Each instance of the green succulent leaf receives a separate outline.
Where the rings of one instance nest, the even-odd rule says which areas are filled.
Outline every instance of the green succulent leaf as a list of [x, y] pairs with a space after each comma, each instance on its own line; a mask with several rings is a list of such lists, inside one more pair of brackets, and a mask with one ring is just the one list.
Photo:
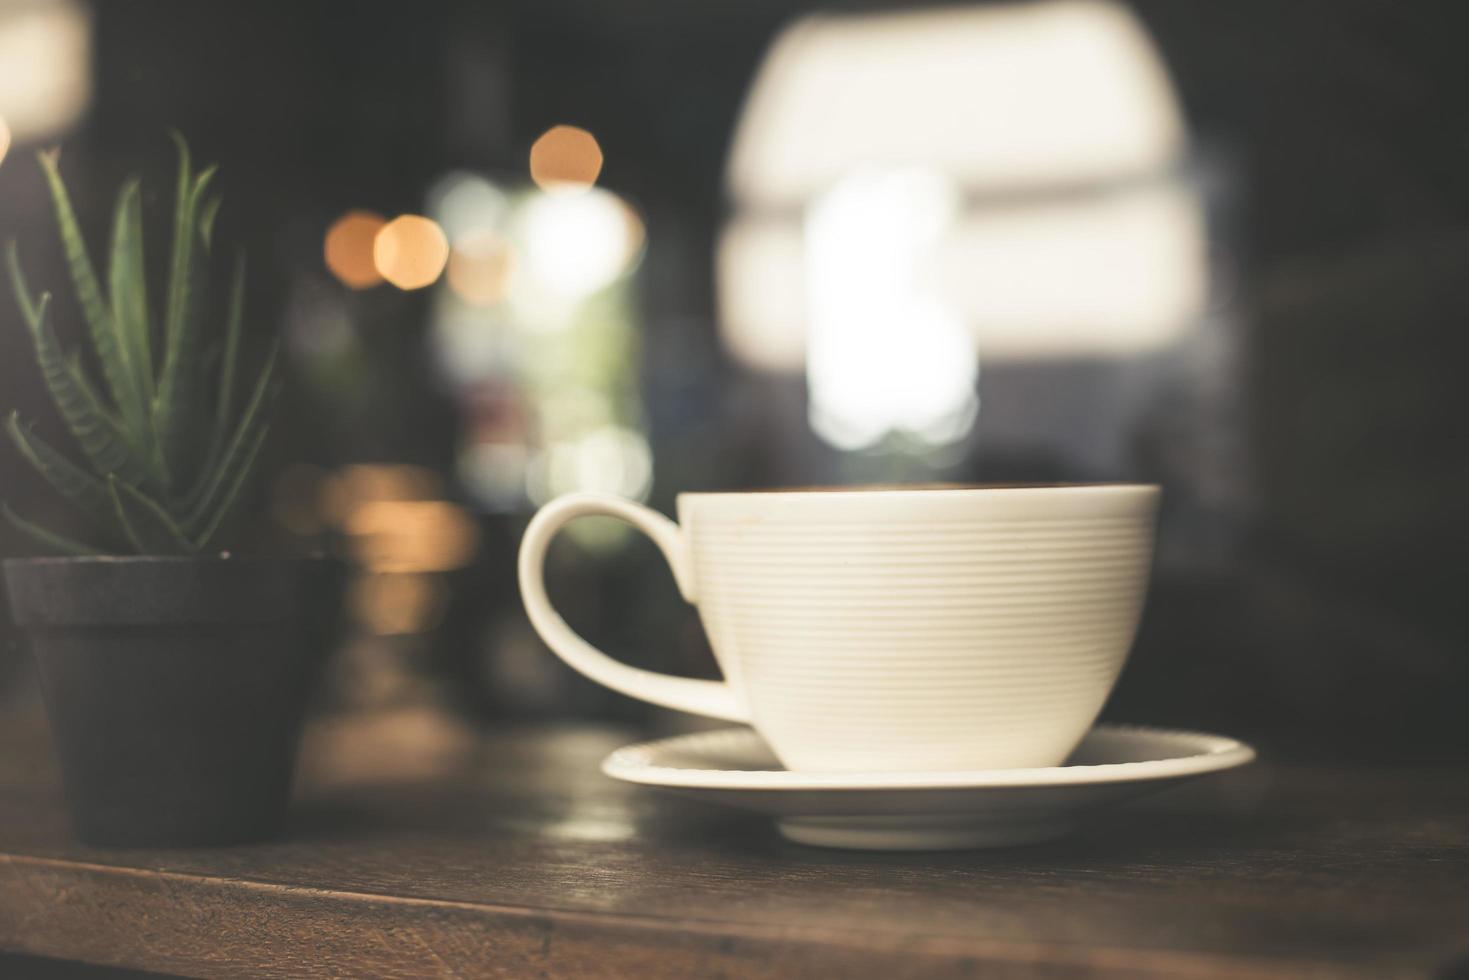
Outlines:
[[81, 391], [85, 399], [94, 404], [101, 406], [105, 404], [102, 398], [94, 386], [82, 361], [82, 353], [78, 350], [71, 350], [65, 354], [66, 361], [75, 383]]
[[279, 358], [279, 343], [272, 348], [222, 458], [208, 469], [186, 501], [187, 515], [184, 526], [192, 531], [202, 526], [218, 508], [221, 499], [250, 458], [251, 445], [263, 437], [263, 431], [268, 425], [269, 407], [276, 393], [275, 374]]
[[151, 334], [146, 285], [140, 179], [134, 178], [126, 183], [119, 194], [114, 214], [111, 259], [109, 269], [109, 286], [112, 305], [112, 316], [133, 375], [133, 385], [144, 403], [151, 398], [154, 384], [151, 345]]
[[153, 411], [153, 427], [162, 446], [162, 459], [170, 475], [170, 487], [176, 482], [193, 478], [187, 467], [201, 431], [202, 357], [201, 331], [204, 300], [205, 263], [195, 258], [197, 247], [202, 244], [202, 233], [196, 218], [202, 197], [215, 170], [212, 166], [190, 181], [187, 150], [181, 148], [179, 192], [175, 222], [176, 241], [170, 283], [165, 352], [161, 377]]
[[59, 172], [57, 151], [38, 153], [38, 158], [47, 180], [72, 281], [112, 398], [124, 417], [136, 424], [142, 421], [144, 409], [141, 394], [137, 389], [126, 343], [121, 342], [89, 256], [66, 188]]
[[201, 235], [206, 251], [212, 247], [213, 227], [223, 199], [218, 196], [214, 196], [205, 201], [199, 211], [199, 226]]
[[94, 556], [106, 553], [94, 547], [59, 534], [27, 520], [15, 513], [6, 502], [0, 501], [0, 515], [11, 525], [45, 548], [65, 554], [80, 556]]
[[187, 144], [176, 130], [169, 133], [175, 143], [178, 155], [178, 171], [176, 183], [173, 226], [172, 249], [167, 287], [165, 331], [169, 339], [175, 331], [178, 318], [182, 316], [184, 299], [181, 293], [186, 283], [186, 272], [192, 240], [191, 218], [188, 212], [189, 193], [192, 185], [190, 154]]
[[193, 554], [196, 550], [187, 537], [169, 515], [164, 507], [141, 491], [120, 479], [114, 474], [109, 474], [107, 484], [110, 497], [118, 522], [130, 543], [142, 554], [185, 555]]
[[226, 334], [218, 380], [214, 422], [209, 441], [209, 447], [201, 478], [215, 467], [223, 450], [233, 407], [240, 343], [243, 325], [243, 312], [246, 266], [243, 254], [237, 257], [232, 280], [226, 320]]
[[144, 483], [148, 475], [135, 453], [123, 429], [100, 402], [80, 371], [80, 365], [65, 356], [48, 321], [50, 294], [42, 294], [38, 302], [32, 302], [21, 275], [17, 255], [12, 245], [8, 256], [12, 278], [32, 335], [43, 379], [63, 419], [97, 472], [115, 472], [131, 482]]
[[171, 485], [170, 460], [165, 445], [165, 433], [173, 425], [172, 416], [176, 409], [174, 405], [180, 328], [188, 302], [187, 291], [193, 235], [192, 221], [188, 211], [189, 194], [193, 182], [190, 153], [186, 142], [178, 131], [169, 131], [179, 156], [175, 196], [172, 249], [166, 289], [164, 331], [164, 352], [159, 383], [151, 409], [150, 421], [153, 437], [155, 466], [163, 473], [165, 485]]
[[268, 423], [258, 429], [226, 485], [224, 493], [207, 522], [197, 533], [195, 540], [200, 551], [208, 547], [228, 516], [233, 511], [241, 493], [253, 475], [269, 430]]
[[105, 485], [94, 476], [72, 462], [20, 421], [18, 413], [12, 412], [5, 422], [7, 433], [20, 452], [57, 492], [73, 502], [102, 526], [109, 528], [113, 526], [110, 499]]
[[38, 318], [36, 303], [26, 283], [19, 260], [17, 243], [13, 239], [6, 243], [6, 261], [8, 274], [18, 306], [27, 325], [33, 330]]

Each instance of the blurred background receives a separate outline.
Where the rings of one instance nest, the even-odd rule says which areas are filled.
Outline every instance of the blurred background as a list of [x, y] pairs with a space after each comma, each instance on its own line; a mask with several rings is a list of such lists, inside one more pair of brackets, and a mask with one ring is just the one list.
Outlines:
[[[20, 239], [32, 283], [53, 289], [66, 275], [34, 151], [54, 145], [95, 250], [124, 176], [142, 171], [154, 272], [163, 249], [173, 165], [169, 126], [221, 168], [220, 240], [249, 254], [249, 345], [284, 337], [292, 376], [253, 517], [236, 530], [239, 550], [337, 551], [353, 561], [345, 637], [321, 697], [322, 712], [432, 705], [475, 719], [576, 716], [664, 727], [666, 715], [580, 681], [542, 648], [522, 614], [512, 572], [518, 535], [535, 506], [570, 489], [612, 490], [671, 513], [678, 491], [865, 482], [1158, 481], [1166, 488], [1154, 584], [1135, 654], [1105, 715], [1116, 720], [1221, 730], [1287, 753], [1396, 759], [1469, 756], [1469, 630], [1461, 611], [1469, 533], [1469, 388], [1458, 378], [1469, 314], [1469, 90], [1462, 7], [1451, 3], [1047, 0], [959, 4], [537, 0], [395, 3], [0, 0], [0, 239]], [[715, 669], [698, 625], [652, 545], [612, 524], [583, 521], [556, 544], [551, 594], [582, 634], [632, 664], [706, 677]], [[63, 442], [8, 290], [0, 290], [0, 408], [18, 408]], [[76, 523], [8, 446], [0, 447], [0, 497], [60, 528]], [[0, 634], [0, 704], [21, 711], [36, 703], [30, 667], [8, 623]], [[28, 554], [25, 542], [1, 528], [0, 554]], [[61, 288], [62, 330], [80, 319]]]

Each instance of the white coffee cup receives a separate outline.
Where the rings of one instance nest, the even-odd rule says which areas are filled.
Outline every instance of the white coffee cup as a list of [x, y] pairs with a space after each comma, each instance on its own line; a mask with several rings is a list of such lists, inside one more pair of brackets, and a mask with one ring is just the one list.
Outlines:
[[[608, 688], [663, 706], [753, 725], [789, 769], [840, 771], [946, 771], [1059, 765], [1094, 722], [1125, 661], [1145, 594], [1159, 489], [1148, 485], [1065, 485], [1026, 487], [860, 489], [680, 494], [677, 524], [639, 504], [604, 494], [571, 494], [546, 504], [529, 523], [519, 554], [519, 579], [526, 609], [541, 638], [569, 665]], [[577, 636], [551, 606], [543, 582], [543, 563], [550, 540], [565, 523], [587, 514], [618, 517], [649, 535], [666, 556], [683, 597], [696, 605], [725, 680], [707, 681], [659, 674], [616, 662]]]

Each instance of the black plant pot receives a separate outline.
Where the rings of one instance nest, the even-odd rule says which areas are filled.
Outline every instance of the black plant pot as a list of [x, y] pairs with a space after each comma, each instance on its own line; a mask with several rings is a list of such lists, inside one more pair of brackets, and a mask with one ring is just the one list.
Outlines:
[[26, 630], [39, 671], [76, 835], [85, 842], [106, 845], [173, 845], [242, 842], [270, 837], [283, 822], [306, 700], [335, 623], [341, 576], [337, 564], [327, 559], [184, 558], [16, 558], [3, 563], [14, 621]]

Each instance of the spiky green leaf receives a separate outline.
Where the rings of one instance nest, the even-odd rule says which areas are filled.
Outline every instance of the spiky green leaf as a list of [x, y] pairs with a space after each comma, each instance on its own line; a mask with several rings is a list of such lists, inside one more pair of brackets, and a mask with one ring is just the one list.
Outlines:
[[179, 194], [175, 219], [176, 242], [170, 282], [164, 360], [153, 412], [153, 429], [162, 446], [162, 458], [170, 475], [170, 489], [177, 490], [173, 483], [194, 478], [188, 466], [203, 430], [201, 340], [205, 277], [205, 263], [194, 255], [203, 241], [196, 215], [215, 168], [210, 167], [191, 181], [187, 179], [188, 150], [181, 148]]
[[[79, 367], [65, 356], [48, 321], [50, 294], [42, 294], [39, 302], [30, 307], [34, 317], [28, 319], [43, 379], [63, 419], [97, 473], [115, 472], [130, 482], [145, 483], [148, 475], [118, 421], [111, 416], [79, 373]], [[12, 275], [18, 275], [18, 262], [12, 265]], [[19, 288], [24, 291], [23, 280]]]
[[74, 349], [66, 353], [66, 361], [74, 381], [87, 401], [100, 406], [105, 404], [102, 398], [93, 384], [83, 363], [81, 351]]
[[47, 181], [71, 278], [112, 399], [124, 417], [139, 425], [145, 416], [141, 393], [137, 390], [128, 346], [120, 341], [117, 329], [104, 298], [58, 166], [57, 151], [39, 152], [38, 157]]
[[189, 555], [196, 550], [162, 505], [141, 491], [117, 478], [116, 474], [109, 474], [107, 484], [109, 493], [118, 521], [130, 543], [142, 554]]
[[44, 547], [66, 554], [78, 556], [94, 556], [106, 553], [94, 547], [59, 534], [27, 520], [15, 513], [6, 502], [0, 501], [0, 515], [14, 527]]
[[215, 221], [223, 199], [217, 195], [205, 201], [200, 209], [198, 222], [202, 239], [206, 250], [212, 248], [212, 238]]
[[213, 514], [230, 482], [234, 480], [259, 433], [268, 425], [269, 407], [277, 391], [275, 375], [279, 357], [279, 343], [273, 345], [252, 392], [251, 397], [234, 430], [228, 446], [216, 464], [207, 470], [187, 499], [184, 527], [192, 532], [197, 531]]
[[234, 509], [244, 488], [248, 485], [253, 475], [269, 430], [268, 422], [258, 430], [225, 487], [224, 491], [208, 520], [195, 536], [196, 547], [202, 551], [208, 547]]
[[104, 484], [91, 474], [76, 465], [20, 421], [18, 413], [12, 411], [5, 424], [7, 432], [19, 451], [58, 493], [70, 500], [106, 529], [113, 526], [109, 497]]
[[113, 319], [133, 377], [133, 386], [144, 405], [151, 399], [154, 384], [151, 345], [151, 333], [146, 285], [140, 179], [134, 178], [126, 182], [119, 194], [114, 213], [111, 257], [109, 268], [109, 285]]
[[172, 484], [172, 480], [164, 445], [164, 434], [171, 421], [174, 382], [172, 376], [177, 369], [175, 345], [187, 303], [188, 272], [193, 238], [192, 221], [188, 211], [189, 196], [193, 181], [189, 148], [181, 134], [171, 129], [169, 134], [176, 146], [178, 161], [173, 221], [172, 247], [167, 281], [165, 287], [164, 336], [164, 354], [150, 415], [154, 464], [164, 475], [166, 485]]
[[35, 300], [30, 292], [23, 275], [19, 260], [17, 242], [13, 239], [6, 243], [6, 264], [13, 292], [22, 315], [28, 326], [33, 330], [38, 318]]
[[189, 196], [193, 181], [189, 148], [180, 133], [171, 130], [170, 135], [176, 146], [178, 157], [178, 171], [176, 183], [173, 222], [172, 249], [166, 290], [165, 333], [171, 336], [174, 331], [177, 319], [182, 315], [184, 299], [182, 292], [187, 280], [183, 272], [187, 267], [192, 240], [192, 222], [188, 210]]
[[217, 384], [215, 414], [203, 471], [207, 473], [215, 467], [223, 450], [233, 408], [239, 349], [243, 326], [243, 308], [246, 265], [243, 254], [237, 256], [231, 286], [226, 319], [226, 334]]

